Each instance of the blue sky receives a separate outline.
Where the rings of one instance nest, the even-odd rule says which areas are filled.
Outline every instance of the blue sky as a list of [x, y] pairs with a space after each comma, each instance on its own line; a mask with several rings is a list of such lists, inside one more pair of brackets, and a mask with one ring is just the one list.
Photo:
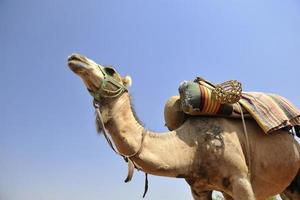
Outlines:
[[[163, 106], [169, 96], [176, 95], [179, 83], [184, 80], [190, 80], [197, 76], [201, 76], [215, 83], [235, 78], [242, 82], [245, 91], [262, 91], [282, 94], [300, 108], [299, 82], [300, 64], [300, 2], [296, 0], [246, 0], [242, 1], [230, 0], [226, 1], [214, 0], [191, 1], [175, 0], [150, 1], [134, 0], [129, 1], [113, 0], [62, 1], [58, 0], [49, 1], [31, 0], [26, 1], [0, 0], [0, 87], [1, 91], [0, 106], [0, 200], [54, 200], [69, 199], [76, 200], [87, 199], [91, 200], [108, 199], [140, 199], [143, 191], [143, 174], [138, 172], [131, 183], [122, 183], [127, 171], [126, 164], [110, 150], [103, 137], [97, 135], [94, 126], [94, 113], [90, 97], [80, 80], [67, 68], [66, 59], [73, 52], [84, 54], [101, 64], [113, 64], [122, 75], [130, 74], [134, 82], [130, 90], [138, 115], [148, 128], [158, 131], [164, 131]], [[146, 199], [191, 199], [189, 189], [183, 180], [149, 176], [150, 188]]]

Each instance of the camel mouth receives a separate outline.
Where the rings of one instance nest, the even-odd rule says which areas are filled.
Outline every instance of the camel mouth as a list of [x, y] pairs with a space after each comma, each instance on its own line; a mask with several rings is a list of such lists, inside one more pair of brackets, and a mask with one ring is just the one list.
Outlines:
[[74, 53], [68, 57], [68, 65], [71, 70], [75, 73], [77, 74], [84, 73], [88, 67], [89, 64], [87, 59], [86, 57], [79, 54]]
[[84, 56], [77, 53], [73, 53], [68, 57], [67, 62], [68, 65], [71, 71], [72, 71], [82, 79], [87, 89], [91, 91], [97, 91], [99, 85], [103, 79], [104, 78], [102, 72], [98, 69], [103, 66], [98, 64], [94, 61]]

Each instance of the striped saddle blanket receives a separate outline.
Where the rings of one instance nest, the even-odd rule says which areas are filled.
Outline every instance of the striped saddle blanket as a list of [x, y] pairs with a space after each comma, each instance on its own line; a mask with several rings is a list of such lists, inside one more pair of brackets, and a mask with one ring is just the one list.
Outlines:
[[258, 123], [265, 133], [269, 133], [276, 130], [283, 128], [291, 128], [295, 126], [300, 126], [300, 112], [290, 101], [283, 97], [275, 94], [262, 93], [258, 92], [244, 92], [239, 102], [250, 114]]

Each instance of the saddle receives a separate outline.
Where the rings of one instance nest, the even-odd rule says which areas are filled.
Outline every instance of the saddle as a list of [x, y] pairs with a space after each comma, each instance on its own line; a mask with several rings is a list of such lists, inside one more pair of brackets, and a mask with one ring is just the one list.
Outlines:
[[227, 81], [223, 83], [215, 85], [201, 78], [197, 77], [194, 81], [185, 81], [179, 85], [179, 95], [170, 97], [165, 105], [164, 114], [166, 125], [170, 131], [178, 128], [183, 124], [185, 120], [193, 116], [205, 116], [233, 118], [241, 118], [242, 114], [246, 118], [254, 118], [265, 133], [269, 133], [279, 129], [285, 128], [289, 130], [294, 127], [296, 135], [299, 135], [300, 117], [300, 111], [289, 101], [280, 95], [257, 92], [242, 92], [242, 87], [241, 83], [235, 80], [231, 81]]

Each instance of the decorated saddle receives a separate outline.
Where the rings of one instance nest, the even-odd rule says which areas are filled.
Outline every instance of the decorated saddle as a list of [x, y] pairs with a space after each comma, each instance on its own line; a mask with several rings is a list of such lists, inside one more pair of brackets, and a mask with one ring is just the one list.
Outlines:
[[201, 78], [198, 78], [193, 81], [185, 81], [179, 85], [179, 96], [172, 96], [166, 103], [164, 112], [166, 125], [171, 131], [177, 128], [190, 116], [210, 116], [233, 117], [241, 117], [241, 113], [245, 117], [253, 117], [266, 134], [267, 133], [283, 128], [291, 129], [293, 127], [299, 128], [300, 124], [300, 112], [290, 101], [283, 97], [275, 94], [270, 94], [258, 92], [242, 92], [241, 84], [237, 81], [228, 81], [224, 83], [215, 85]]

